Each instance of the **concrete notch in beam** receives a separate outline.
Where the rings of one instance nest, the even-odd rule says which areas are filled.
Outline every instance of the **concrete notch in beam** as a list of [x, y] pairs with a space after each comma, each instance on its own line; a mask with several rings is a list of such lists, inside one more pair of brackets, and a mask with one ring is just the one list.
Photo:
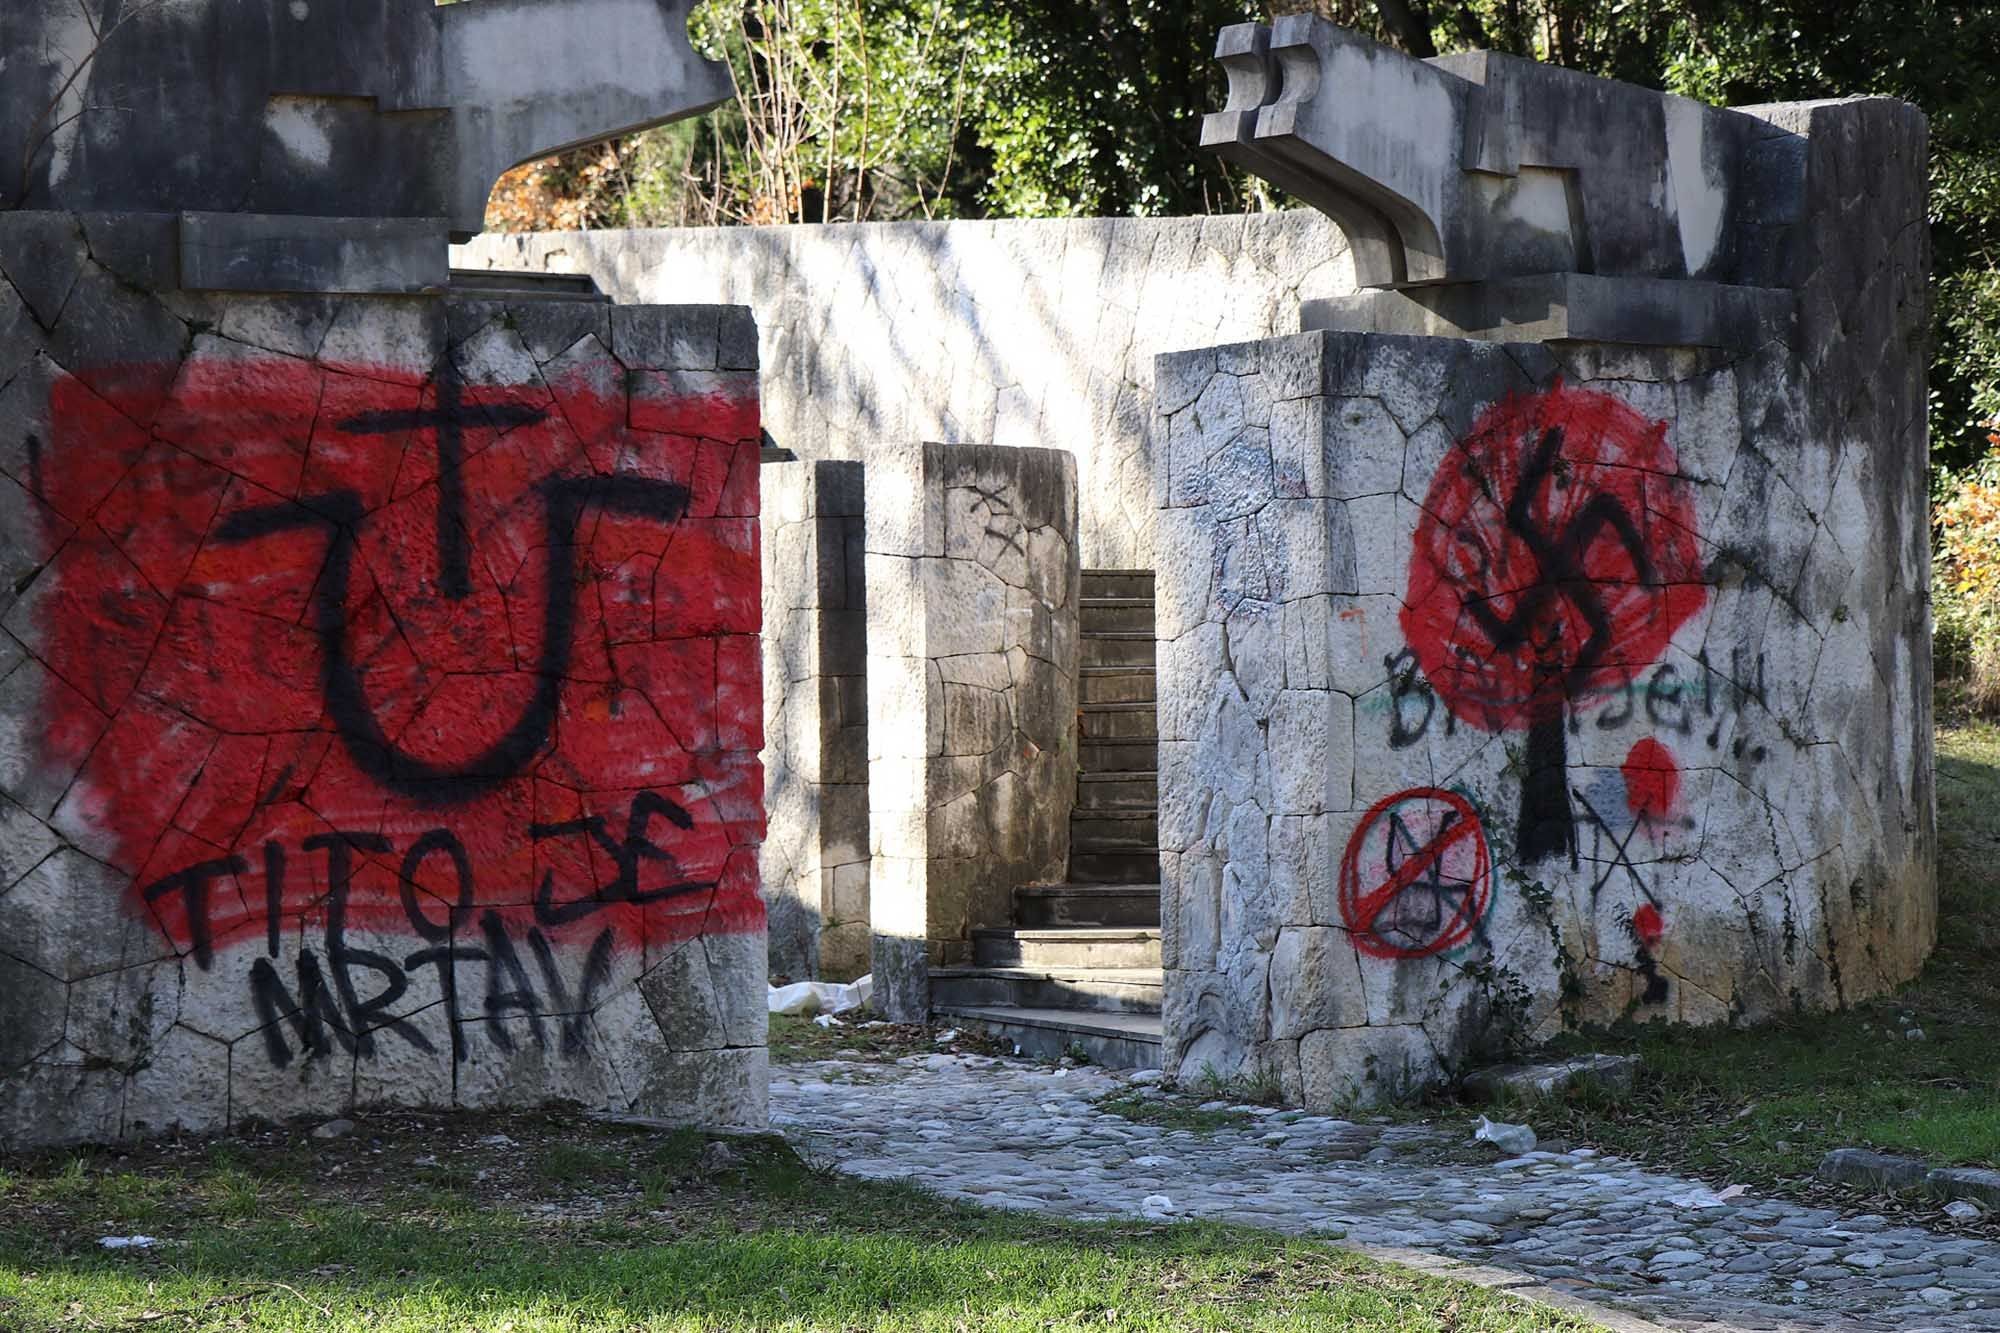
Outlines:
[[1782, 133], [1754, 117], [1524, 59], [1483, 52], [1419, 61], [1311, 15], [1293, 15], [1268, 26], [1247, 23], [1223, 29], [1216, 53], [1231, 83], [1228, 103], [1203, 121], [1202, 143], [1329, 214], [1351, 235], [1361, 285], [1381, 288], [1558, 273], [1775, 286], [1764, 224], [1799, 187], [1798, 172], [1769, 181], [1767, 142]]

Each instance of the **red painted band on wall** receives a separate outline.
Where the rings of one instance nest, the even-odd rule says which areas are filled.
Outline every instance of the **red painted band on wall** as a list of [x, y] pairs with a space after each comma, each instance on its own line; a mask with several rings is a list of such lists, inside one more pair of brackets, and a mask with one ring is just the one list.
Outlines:
[[80, 847], [134, 877], [129, 909], [149, 913], [180, 948], [206, 953], [247, 937], [317, 931], [336, 912], [348, 928], [415, 936], [466, 928], [474, 912], [555, 937], [611, 932], [621, 950], [762, 927], [755, 852], [763, 833], [755, 388], [718, 375], [685, 399], [626, 400], [622, 366], [584, 366], [559, 379], [500, 387], [461, 383], [453, 368], [420, 385], [385, 367], [320, 364], [263, 354], [190, 359], [176, 376], [145, 366], [56, 381], [35, 478], [48, 566], [36, 583], [39, 652], [50, 671], [41, 758], [74, 777], [53, 819]]

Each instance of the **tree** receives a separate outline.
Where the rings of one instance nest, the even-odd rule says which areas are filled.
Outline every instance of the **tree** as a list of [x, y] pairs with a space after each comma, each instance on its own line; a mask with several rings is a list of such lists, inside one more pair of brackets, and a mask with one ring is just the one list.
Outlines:
[[1223, 83], [1211, 56], [1217, 31], [1230, 23], [1314, 11], [1420, 56], [1484, 47], [1730, 105], [1874, 92], [1913, 101], [1931, 116], [1936, 273], [1932, 420], [1935, 457], [1960, 468], [1983, 452], [1990, 422], [2000, 419], [2000, 99], [1990, 75], [2000, 64], [2000, 7], [1941, 0], [1134, 0], [712, 0], [696, 13], [695, 32], [736, 71], [738, 102], [719, 114], [523, 170], [500, 193], [499, 225], [628, 225], [1228, 212], [1285, 205], [1282, 194], [1198, 148], [1200, 115], [1221, 105]]

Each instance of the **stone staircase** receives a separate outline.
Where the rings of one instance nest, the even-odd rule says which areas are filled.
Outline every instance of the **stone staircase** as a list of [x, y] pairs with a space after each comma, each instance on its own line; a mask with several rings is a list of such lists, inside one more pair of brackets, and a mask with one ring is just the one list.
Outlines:
[[1018, 888], [1012, 927], [975, 930], [972, 966], [931, 969], [933, 1009], [941, 1016], [1019, 1045], [1024, 1053], [1054, 1057], [1079, 1047], [1096, 1063], [1114, 1067], [1159, 1067], [1161, 1037], [1160, 887], [1157, 842], [1157, 737], [1153, 580], [1151, 571], [1085, 570], [1082, 577], [1078, 793], [1072, 816], [1069, 882]]

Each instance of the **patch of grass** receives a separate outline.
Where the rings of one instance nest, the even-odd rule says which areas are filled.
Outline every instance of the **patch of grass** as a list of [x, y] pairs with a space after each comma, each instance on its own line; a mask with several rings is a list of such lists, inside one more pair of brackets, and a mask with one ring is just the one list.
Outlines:
[[1970, 723], [1939, 728], [1939, 928], [1936, 952], [1916, 983], [1836, 1015], [1807, 1015], [1746, 1031], [1651, 1028], [1617, 1030], [1568, 1043], [1575, 1047], [1637, 1051], [1645, 1066], [1636, 1096], [1619, 1102], [1585, 1095], [1536, 1113], [1535, 1126], [1545, 1137], [1577, 1139], [1648, 1160], [1766, 1189], [1813, 1194], [1812, 1172], [1826, 1150], [1849, 1145], [1910, 1153], [1943, 1163], [2000, 1166], [2000, 942], [2000, 740], [2000, 726]]
[[557, 1143], [549, 1146], [535, 1158], [534, 1167], [537, 1178], [547, 1185], [575, 1187], [596, 1182], [626, 1170], [628, 1163], [624, 1156], [607, 1148], [592, 1144]]
[[[703, 1135], [630, 1132], [576, 1118], [526, 1117], [468, 1127], [412, 1117], [369, 1126], [383, 1152], [345, 1140], [318, 1147], [325, 1170], [296, 1180], [257, 1183], [265, 1210], [246, 1219], [229, 1208], [249, 1178], [238, 1154], [217, 1163], [177, 1150], [138, 1150], [114, 1170], [52, 1156], [10, 1164], [10, 1188], [0, 1198], [0, 1327], [32, 1333], [95, 1327], [191, 1330], [513, 1330], [517, 1333], [851, 1329], [869, 1330], [1111, 1328], [1138, 1330], [1336, 1328], [1374, 1333], [1582, 1333], [1586, 1322], [1440, 1278], [1380, 1264], [1312, 1242], [1211, 1225], [1078, 1224], [954, 1205], [906, 1186], [858, 1181], [814, 1171], [775, 1137], [726, 1140], [741, 1169], [709, 1170], [717, 1154]], [[113, 1190], [145, 1198], [177, 1190], [181, 1199], [155, 1250], [102, 1251], [99, 1202]], [[419, 1153], [437, 1153], [486, 1176], [473, 1185], [475, 1206], [426, 1212], [430, 1192], [405, 1167]], [[604, 1189], [585, 1211], [566, 1211], [569, 1185], [583, 1169], [646, 1183], [640, 1190]], [[510, 1143], [481, 1144], [495, 1123], [504, 1123]]]
[[1098, 1109], [1138, 1123], [1172, 1129], [1185, 1129], [1208, 1135], [1219, 1129], [1245, 1127], [1257, 1119], [1245, 1112], [1228, 1109], [1202, 1110], [1203, 1101], [1185, 1096], [1147, 1096], [1142, 1089], [1126, 1088], [1100, 1099], [1096, 1104]]

